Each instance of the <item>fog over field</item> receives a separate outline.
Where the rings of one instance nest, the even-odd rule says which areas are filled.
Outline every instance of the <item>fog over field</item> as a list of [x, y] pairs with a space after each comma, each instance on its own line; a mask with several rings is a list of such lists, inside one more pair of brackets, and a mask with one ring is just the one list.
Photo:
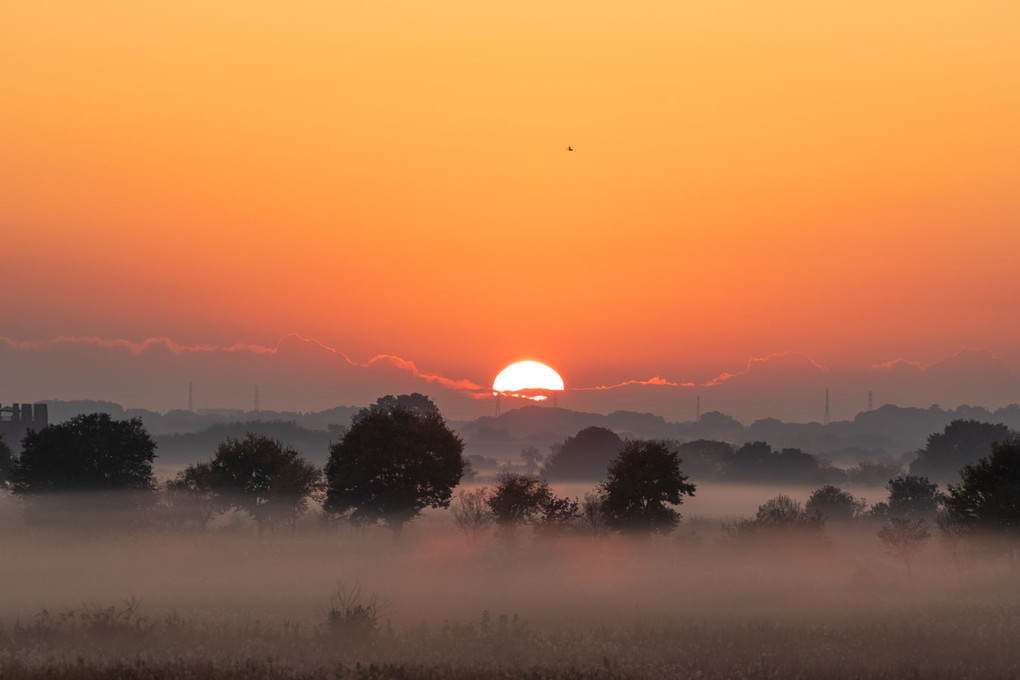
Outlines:
[[[671, 535], [640, 538], [567, 536], [543, 539], [522, 528], [512, 541], [491, 529], [473, 539], [457, 529], [447, 511], [429, 511], [395, 539], [390, 530], [324, 522], [313, 512], [301, 520], [293, 534], [282, 529], [259, 538], [252, 524], [239, 517], [220, 516], [206, 532], [173, 530], [160, 525], [155, 511], [125, 516], [77, 498], [64, 501], [72, 510], [63, 526], [26, 525], [25, 502], [1, 495], [0, 671], [30, 675], [33, 668], [79, 664], [98, 672], [116, 670], [127, 658], [138, 669], [167, 663], [227, 668], [242, 662], [277, 665], [277, 671], [259, 667], [264, 678], [280, 670], [328, 678], [341, 667], [360, 678], [354, 664], [392, 664], [417, 678], [445, 667], [453, 677], [486, 677], [497, 669], [515, 678], [534, 668], [581, 677], [687, 677], [748, 677], [769, 672], [833, 673], [835, 677], [897, 677], [908, 671], [924, 677], [1006, 677], [1020, 662], [1010, 649], [1020, 631], [1020, 595], [1014, 563], [1007, 556], [994, 558], [977, 544], [965, 548], [930, 540], [910, 569], [883, 551], [873, 520], [827, 526], [823, 536], [780, 536], [752, 541], [727, 538], [722, 525], [773, 493], [761, 487], [707, 486], [681, 508], [692, 512]], [[370, 613], [371, 625], [345, 627], [339, 599]], [[204, 677], [198, 670], [174, 666], [174, 673]]]

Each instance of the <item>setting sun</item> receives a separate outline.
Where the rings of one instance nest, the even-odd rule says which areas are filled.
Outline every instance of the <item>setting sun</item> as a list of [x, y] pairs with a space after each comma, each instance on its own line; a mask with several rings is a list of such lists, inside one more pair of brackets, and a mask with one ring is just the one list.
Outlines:
[[560, 375], [554, 370], [548, 366], [539, 362], [529, 360], [517, 362], [503, 369], [496, 377], [493, 384], [493, 389], [498, 392], [509, 392], [532, 389], [560, 391], [564, 389], [564, 383]]

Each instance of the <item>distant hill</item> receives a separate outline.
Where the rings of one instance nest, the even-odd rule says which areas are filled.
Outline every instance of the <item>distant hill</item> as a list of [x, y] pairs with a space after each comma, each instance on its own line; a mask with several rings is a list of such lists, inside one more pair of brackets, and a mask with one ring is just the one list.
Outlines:
[[159, 435], [155, 437], [157, 445], [157, 465], [165, 467], [183, 467], [191, 463], [212, 459], [219, 444], [228, 438], [242, 438], [249, 432], [278, 439], [318, 465], [324, 465], [328, 457], [328, 448], [332, 440], [340, 436], [340, 432], [305, 428], [292, 421], [251, 421], [220, 423], [209, 426], [201, 432]]
[[215, 424], [241, 422], [265, 422], [288, 421], [306, 429], [325, 430], [347, 427], [353, 417], [362, 407], [340, 406], [322, 411], [309, 413], [286, 411], [244, 411], [237, 409], [200, 409], [196, 411], [172, 410], [162, 414], [154, 411], [126, 408], [119, 404], [103, 401], [82, 400], [72, 401], [48, 400], [50, 421], [54, 423], [62, 422], [82, 413], [104, 412], [119, 418], [141, 418], [147, 430], [153, 435], [192, 433], [200, 432]]
[[[492, 459], [519, 462], [520, 451], [532, 445], [543, 453], [588, 426], [609, 428], [624, 438], [650, 438], [673, 439], [683, 442], [699, 439], [719, 440], [735, 445], [764, 440], [776, 448], [798, 448], [840, 464], [851, 465], [863, 459], [886, 459], [907, 463], [931, 434], [940, 431], [955, 418], [1002, 424], [1020, 431], [1020, 406], [1013, 404], [995, 411], [969, 406], [946, 410], [936, 406], [925, 409], [890, 405], [857, 414], [854, 419], [829, 423], [788, 423], [775, 419], [762, 419], [746, 425], [720, 412], [704, 413], [698, 422], [670, 422], [657, 415], [627, 411], [600, 414], [546, 406], [528, 406], [503, 413], [499, 417], [486, 416], [470, 421], [450, 421], [450, 425], [464, 438], [467, 454]], [[61, 422], [80, 413], [103, 411], [119, 418], [139, 417], [159, 444], [160, 464], [176, 464], [208, 459], [222, 439], [251, 431], [276, 437], [319, 464], [326, 460], [329, 442], [338, 438], [361, 407], [343, 406], [312, 413], [226, 410], [172, 411], [162, 414], [100, 401], [48, 401], [51, 422]]]
[[698, 422], [669, 422], [656, 415], [619, 411], [608, 414], [587, 413], [540, 406], [523, 407], [500, 415], [455, 424], [472, 454], [511, 460], [517, 459], [522, 448], [534, 445], [547, 454], [549, 448], [586, 427], [595, 426], [608, 428], [625, 438], [630, 437], [675, 439], [682, 442], [698, 439], [714, 439], [737, 445], [755, 441], [766, 441], [776, 448], [798, 448], [821, 456], [834, 462], [850, 464], [867, 459], [888, 459], [907, 462], [932, 433], [940, 431], [954, 419], [971, 419], [992, 423], [1001, 423], [1020, 430], [1020, 407], [1014, 404], [992, 412], [984, 408], [967, 406], [944, 410], [935, 405], [927, 409], [907, 408], [890, 405], [859, 414], [852, 420], [834, 422], [828, 425], [817, 423], [787, 423], [774, 419], [760, 419], [747, 426], [726, 415], [716, 412], [705, 413]]

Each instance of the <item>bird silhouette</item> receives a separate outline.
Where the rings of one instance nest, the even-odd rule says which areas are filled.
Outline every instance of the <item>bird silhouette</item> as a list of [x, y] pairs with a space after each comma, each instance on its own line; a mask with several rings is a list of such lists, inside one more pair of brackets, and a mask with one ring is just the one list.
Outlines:
[[573, 151], [573, 150], [572, 146], [569, 146], [565, 149], [568, 151]]

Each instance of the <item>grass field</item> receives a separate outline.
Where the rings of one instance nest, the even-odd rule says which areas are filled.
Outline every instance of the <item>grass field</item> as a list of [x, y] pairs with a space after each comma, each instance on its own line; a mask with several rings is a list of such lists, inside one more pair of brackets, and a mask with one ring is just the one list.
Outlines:
[[437, 514], [409, 527], [398, 542], [385, 529], [362, 531], [305, 521], [294, 535], [282, 531], [259, 539], [249, 524], [225, 522], [206, 532], [98, 527], [86, 516], [76, 530], [30, 527], [8, 517], [0, 533], [0, 678], [812, 678], [1020, 678], [1020, 580], [1009, 557], [990, 557], [976, 546], [955, 550], [933, 538], [909, 569], [883, 552], [872, 522], [827, 527], [824, 540], [727, 541], [718, 518], [690, 517], [673, 535], [646, 540], [570, 537], [542, 541], [523, 533], [512, 546], [490, 533], [472, 542]]

